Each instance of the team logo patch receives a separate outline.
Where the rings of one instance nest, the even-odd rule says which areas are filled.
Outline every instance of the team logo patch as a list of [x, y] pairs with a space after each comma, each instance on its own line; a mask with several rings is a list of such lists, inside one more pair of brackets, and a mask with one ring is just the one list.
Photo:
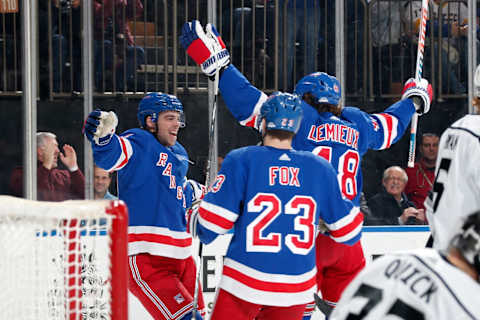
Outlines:
[[333, 87], [334, 91], [338, 93], [339, 92], [339, 88], [338, 85], [334, 84]]
[[174, 296], [175, 301], [179, 304], [183, 303], [185, 300], [181, 293], [178, 293], [178, 294]]

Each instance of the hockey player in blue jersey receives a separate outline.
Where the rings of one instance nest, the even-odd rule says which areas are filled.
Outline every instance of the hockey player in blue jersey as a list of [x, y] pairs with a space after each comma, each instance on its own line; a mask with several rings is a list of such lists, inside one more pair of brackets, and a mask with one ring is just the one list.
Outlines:
[[199, 210], [190, 216], [189, 225], [193, 235], [197, 234], [202, 242], [209, 243], [218, 236], [233, 228], [233, 236], [226, 254], [221, 278], [211, 320], [249, 320], [253, 319], [274, 320], [301, 320], [307, 303], [311, 302], [316, 286], [316, 273], [314, 244], [317, 227], [320, 218], [334, 241], [350, 245], [360, 241], [363, 216], [358, 207], [343, 197], [336, 182], [337, 178], [336, 172], [327, 161], [308, 152], [292, 150], [292, 139], [299, 129], [303, 113], [300, 100], [297, 96], [285, 93], [273, 93], [262, 106], [257, 120], [263, 139], [263, 146], [250, 146], [234, 150], [227, 155], [215, 180], [199, 206]]
[[[361, 159], [368, 149], [380, 150], [388, 148], [401, 138], [414, 112], [421, 114], [429, 111], [432, 94], [431, 87], [426, 79], [417, 80], [410, 79], [406, 82], [401, 100], [380, 113], [368, 114], [355, 107], [343, 107], [339, 105], [341, 90], [339, 81], [334, 77], [322, 72], [317, 72], [300, 79], [295, 88], [295, 92], [302, 100], [304, 119], [297, 134], [293, 140], [293, 147], [298, 150], [304, 150], [323, 157], [331, 163], [338, 173], [338, 182], [344, 195], [358, 206], [362, 186]], [[219, 89], [228, 108], [242, 125], [255, 127], [260, 108], [267, 96], [251, 84], [230, 62], [228, 53], [220, 36], [213, 26], [207, 25], [205, 33], [198, 20], [184, 24], [180, 40], [188, 54], [200, 65], [203, 72], [210, 76], [220, 71]], [[319, 234], [316, 244], [317, 255], [318, 285], [324, 299], [334, 305], [338, 300], [343, 289], [366, 264], [361, 244], [349, 247], [336, 243], [326, 236]], [[198, 50], [204, 46], [209, 50]], [[307, 309], [307, 313], [313, 309]]]
[[[91, 142], [95, 164], [108, 171], [118, 170], [119, 198], [127, 204], [129, 212], [128, 244], [129, 264], [129, 290], [142, 304], [154, 319], [190, 319], [195, 285], [196, 269], [192, 255], [192, 238], [186, 229], [185, 211], [191, 202], [191, 186], [185, 181], [188, 167], [188, 156], [182, 145], [177, 142], [177, 135], [180, 128], [184, 126], [183, 107], [177, 97], [163, 93], [148, 93], [139, 104], [137, 115], [141, 128], [130, 129], [119, 135], [114, 132], [118, 121], [115, 113], [96, 110], [90, 113], [85, 123], [84, 133]], [[198, 311], [204, 309], [203, 299], [200, 291]], [[196, 319], [202, 319], [199, 313]]]

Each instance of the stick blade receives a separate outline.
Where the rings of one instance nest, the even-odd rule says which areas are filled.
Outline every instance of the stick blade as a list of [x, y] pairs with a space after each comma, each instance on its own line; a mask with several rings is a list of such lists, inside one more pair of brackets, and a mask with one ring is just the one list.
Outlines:
[[314, 293], [314, 300], [317, 307], [327, 318], [331, 313], [333, 311], [333, 307], [329, 305], [322, 299], [317, 295], [319, 294]]

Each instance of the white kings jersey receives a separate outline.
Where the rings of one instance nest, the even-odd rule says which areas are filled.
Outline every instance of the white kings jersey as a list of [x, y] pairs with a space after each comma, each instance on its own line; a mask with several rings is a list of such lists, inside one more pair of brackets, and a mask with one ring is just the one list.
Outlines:
[[441, 136], [436, 166], [436, 179], [431, 193], [425, 202], [428, 220], [431, 228], [434, 241], [434, 249], [445, 250], [454, 235], [462, 226], [467, 216], [480, 208], [480, 115], [467, 115], [451, 125]]
[[434, 249], [420, 249], [411, 252], [385, 255], [375, 260], [359, 273], [344, 291], [339, 302], [328, 319], [332, 320], [361, 319], [366, 320], [451, 320], [480, 319], [480, 284], [456, 267], [451, 264]]
[[331, 238], [338, 242], [352, 245], [360, 239], [363, 217], [358, 208], [347, 199], [343, 199], [338, 187], [336, 173], [333, 168], [326, 160], [304, 151], [287, 150], [264, 146], [250, 146], [229, 152], [214, 183], [200, 205], [197, 229], [200, 240], [206, 244], [212, 241], [220, 234], [224, 234], [234, 227], [234, 232], [225, 257], [220, 288], [243, 300], [262, 305], [277, 306], [289, 306], [310, 303], [316, 288], [315, 242], [316, 226], [321, 217], [329, 230]]

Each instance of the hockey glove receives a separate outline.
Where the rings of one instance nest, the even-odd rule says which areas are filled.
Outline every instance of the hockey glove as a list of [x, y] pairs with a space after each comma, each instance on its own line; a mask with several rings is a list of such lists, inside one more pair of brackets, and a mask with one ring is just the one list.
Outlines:
[[433, 98], [433, 93], [432, 88], [427, 79], [418, 80], [411, 78], [406, 81], [402, 93], [402, 99], [411, 98], [416, 108], [416, 112], [420, 115], [428, 112], [430, 108], [431, 101]]
[[82, 132], [84, 133], [88, 140], [100, 146], [103, 146], [109, 143], [111, 139], [115, 132], [116, 127], [118, 123], [118, 119], [116, 115], [113, 111], [108, 112], [102, 111], [97, 109], [91, 112], [88, 116], [84, 124]]
[[194, 180], [190, 179], [188, 179], [187, 182], [190, 186], [192, 189], [192, 202], [195, 202], [201, 200], [205, 195], [207, 190], [205, 186], [198, 182]]
[[230, 54], [226, 48], [225, 44], [213, 25], [209, 24], [207, 25], [205, 33], [199, 21], [194, 20], [184, 24], [180, 38], [180, 42], [187, 52], [190, 57], [199, 65], [200, 65], [203, 73], [210, 77], [214, 75], [230, 63]]
[[186, 217], [187, 223], [187, 233], [188, 231], [191, 235], [194, 239], [197, 235], [197, 229], [198, 217], [199, 213], [198, 210], [200, 206], [200, 200], [195, 202], [194, 202], [191, 207], [187, 209]]

